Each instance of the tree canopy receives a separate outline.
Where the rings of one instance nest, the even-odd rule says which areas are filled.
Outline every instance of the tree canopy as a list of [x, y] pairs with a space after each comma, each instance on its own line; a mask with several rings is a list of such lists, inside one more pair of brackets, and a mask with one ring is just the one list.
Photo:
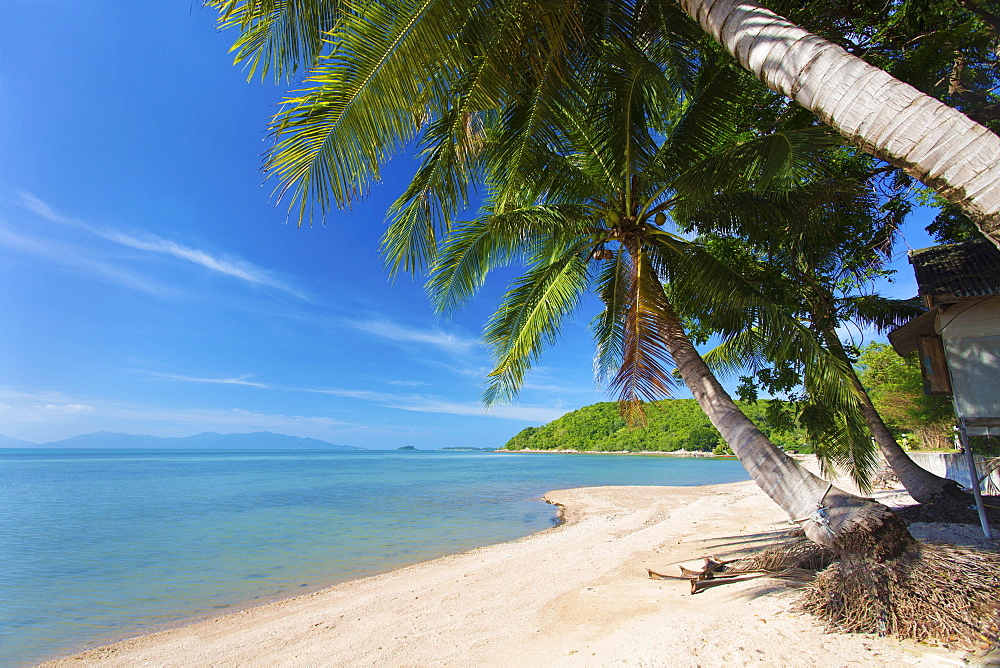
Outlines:
[[[571, 449], [586, 451], [642, 451], [671, 452], [679, 450], [725, 453], [729, 452], [719, 434], [694, 399], [676, 399], [650, 403], [646, 409], [646, 425], [632, 428], [628, 427], [615, 402], [603, 402], [580, 408], [540, 427], [528, 427], [510, 439], [504, 447], [511, 450], [534, 449], [542, 450]], [[803, 430], [794, 426], [789, 430], [784, 424], [771, 424], [764, 405], [740, 402], [741, 408], [773, 442], [786, 450], [796, 452], [811, 452]]]
[[941, 396], [924, 395], [920, 367], [920, 361], [916, 353], [901, 358], [889, 345], [875, 342], [862, 348], [857, 363], [861, 380], [868, 391], [876, 408], [887, 424], [899, 438], [907, 436], [907, 443], [912, 447], [939, 449], [953, 447], [953, 428], [955, 420], [950, 398]]

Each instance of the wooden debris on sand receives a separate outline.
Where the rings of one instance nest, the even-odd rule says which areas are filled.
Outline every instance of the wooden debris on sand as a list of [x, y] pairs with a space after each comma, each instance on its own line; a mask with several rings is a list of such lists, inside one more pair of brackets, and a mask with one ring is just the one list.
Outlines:
[[816, 572], [832, 563], [833, 555], [821, 547], [802, 537], [795, 538], [772, 546], [749, 558], [727, 560], [712, 556], [705, 556], [701, 565], [679, 564], [680, 576], [667, 575], [647, 568], [648, 575], [651, 579], [664, 580], [689, 580], [692, 595], [714, 586], [763, 577], [777, 578], [802, 583], [814, 579]]

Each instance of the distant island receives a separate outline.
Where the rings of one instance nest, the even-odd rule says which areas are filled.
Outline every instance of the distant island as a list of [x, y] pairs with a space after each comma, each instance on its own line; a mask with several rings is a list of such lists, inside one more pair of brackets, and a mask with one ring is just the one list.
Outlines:
[[411, 445], [405, 445], [407, 446], [402, 446], [397, 448], [397, 450], [404, 451], [413, 451], [418, 449]]
[[[694, 399], [677, 399], [648, 403], [645, 410], [647, 425], [630, 429], [621, 416], [616, 402], [602, 402], [578, 409], [540, 427], [527, 427], [508, 441], [503, 448], [512, 450], [644, 451], [670, 452], [679, 450], [709, 452], [719, 455], [732, 454]], [[753, 404], [737, 402], [746, 413], [773, 442], [786, 450], [800, 452], [812, 452], [804, 445], [805, 437], [804, 430], [796, 427], [787, 430], [769, 423], [764, 400]]]
[[250, 433], [226, 433], [207, 432], [185, 437], [162, 437], [109, 432], [97, 432], [40, 444], [0, 435], [0, 448], [104, 449], [166, 449], [239, 450], [366, 450], [366, 448], [331, 443], [318, 439], [299, 437], [265, 431]]

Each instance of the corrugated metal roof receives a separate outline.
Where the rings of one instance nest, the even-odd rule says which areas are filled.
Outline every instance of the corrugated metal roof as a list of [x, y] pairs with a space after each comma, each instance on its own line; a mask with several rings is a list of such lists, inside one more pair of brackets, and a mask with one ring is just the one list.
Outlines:
[[909, 251], [909, 261], [913, 265], [920, 297], [929, 297], [936, 302], [946, 302], [960, 299], [1000, 295], [1000, 250], [984, 237], [960, 243], [944, 245]]

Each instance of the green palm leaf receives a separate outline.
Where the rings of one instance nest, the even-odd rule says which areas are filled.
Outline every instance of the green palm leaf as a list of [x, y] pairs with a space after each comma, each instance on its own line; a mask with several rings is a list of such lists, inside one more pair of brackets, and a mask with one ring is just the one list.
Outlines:
[[624, 336], [621, 346], [622, 362], [608, 389], [617, 393], [622, 404], [624, 417], [630, 424], [641, 424], [643, 420], [642, 402], [671, 395], [674, 383], [671, 373], [673, 366], [666, 343], [667, 329], [664, 313], [669, 309], [662, 286], [648, 255], [638, 249], [631, 252], [626, 276], [625, 297], [629, 306], [619, 317], [624, 316], [621, 328]]
[[314, 67], [297, 97], [290, 98], [271, 122], [271, 131], [277, 142], [267, 156], [267, 171], [280, 180], [279, 198], [289, 194], [292, 206], [303, 220], [313, 202], [326, 209], [332, 204], [343, 207], [362, 195], [379, 176], [379, 167], [417, 134], [425, 116], [425, 106], [433, 101], [431, 79], [447, 76], [448, 65], [465, 64], [451, 37], [460, 30], [466, 17], [454, 4], [443, 0], [405, 0], [388, 6], [378, 2], [362, 2], [346, 8], [329, 38], [333, 50]]
[[513, 399], [517, 394], [525, 374], [547, 345], [556, 341], [563, 320], [575, 309], [588, 285], [587, 263], [580, 256], [580, 248], [564, 248], [557, 254], [553, 248], [549, 255], [554, 259], [541, 261], [517, 280], [487, 324], [484, 339], [492, 347], [497, 364], [487, 378], [488, 385], [484, 395], [484, 402], [489, 405]]
[[484, 283], [490, 271], [509, 264], [519, 258], [527, 258], [537, 254], [557, 236], [572, 241], [581, 225], [573, 221], [581, 219], [583, 213], [578, 207], [553, 205], [535, 205], [482, 217], [456, 227], [444, 242], [430, 271], [427, 289], [437, 312], [448, 314], [459, 309]]
[[333, 29], [340, 16], [345, 0], [311, 0], [307, 2], [292, 0], [207, 0], [205, 5], [219, 10], [218, 24], [221, 29], [238, 28], [241, 33], [231, 50], [236, 52], [235, 63], [246, 63], [250, 79], [259, 73], [262, 78], [272, 71], [276, 81], [290, 77], [299, 71], [311, 68], [325, 47], [325, 34]]

